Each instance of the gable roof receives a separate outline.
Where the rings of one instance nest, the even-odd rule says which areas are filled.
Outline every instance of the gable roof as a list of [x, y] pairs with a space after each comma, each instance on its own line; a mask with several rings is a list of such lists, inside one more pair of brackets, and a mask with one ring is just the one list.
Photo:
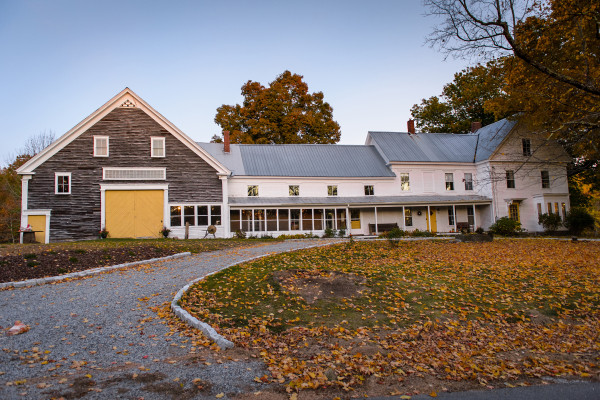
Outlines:
[[197, 143], [223, 163], [238, 176], [242, 175], [248, 176], [317, 177], [394, 177], [395, 175], [387, 166], [385, 161], [374, 146], [356, 145], [310, 144], [256, 145], [243, 144], [239, 145], [232, 144], [230, 154], [223, 153], [223, 144], [211, 143]]
[[227, 168], [199, 146], [190, 138], [142, 99], [129, 88], [125, 88], [119, 93], [70, 130], [60, 137], [47, 147], [19, 168], [17, 172], [22, 175], [33, 174], [35, 169], [86, 131], [116, 108], [121, 107], [136, 107], [142, 110], [166, 130], [203, 159], [220, 174], [229, 174], [230, 172]]
[[464, 134], [434, 133], [423, 133], [409, 134], [405, 132], [369, 132], [367, 142], [375, 145], [387, 162], [451, 162], [470, 163], [482, 161], [489, 158], [515, 126], [516, 122], [503, 119], [479, 129], [476, 133]]

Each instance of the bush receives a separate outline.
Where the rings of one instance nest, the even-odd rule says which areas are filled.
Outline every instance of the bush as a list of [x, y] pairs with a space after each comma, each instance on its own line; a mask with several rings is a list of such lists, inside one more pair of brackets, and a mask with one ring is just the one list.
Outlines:
[[475, 231], [475, 233], [480, 234], [484, 234], [484, 229], [480, 227], [478, 227]]
[[406, 236], [407, 233], [403, 230], [398, 227], [394, 227], [393, 229], [388, 232], [385, 236], [390, 239], [396, 238], [400, 238]]
[[512, 236], [516, 235], [522, 231], [520, 222], [511, 219], [507, 217], [502, 217], [497, 220], [489, 229], [491, 233], [506, 236]]
[[436, 235], [428, 231], [422, 231], [418, 229], [415, 229], [415, 230], [411, 232], [411, 236], [416, 237], [432, 237]]
[[245, 239], [246, 237], [246, 233], [244, 231], [238, 230], [235, 233], [235, 237], [239, 239]]
[[344, 237], [346, 232], [345, 229], [340, 229], [338, 232], [338, 236], [340, 237]]
[[577, 235], [581, 234], [585, 229], [590, 229], [594, 227], [595, 222], [593, 216], [589, 212], [584, 209], [578, 208], [574, 208], [569, 211], [566, 216], [565, 223], [565, 227], [567, 227], [572, 234]]
[[336, 232], [334, 229], [330, 228], [326, 228], [324, 231], [323, 238], [332, 238], [336, 236]]
[[545, 232], [551, 232], [556, 231], [562, 224], [562, 220], [559, 214], [555, 213], [544, 213], [539, 216], [538, 223], [543, 225]]

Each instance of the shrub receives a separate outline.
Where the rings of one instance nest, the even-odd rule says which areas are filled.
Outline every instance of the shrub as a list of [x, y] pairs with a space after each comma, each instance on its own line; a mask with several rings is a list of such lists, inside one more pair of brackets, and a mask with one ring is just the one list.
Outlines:
[[544, 213], [539, 216], [538, 223], [541, 224], [546, 232], [551, 232], [555, 231], [562, 225], [562, 221], [560, 215], [556, 213]]
[[431, 237], [435, 236], [434, 234], [428, 231], [422, 231], [418, 229], [415, 229], [415, 230], [411, 232], [411, 236], [416, 237]]
[[595, 222], [593, 216], [589, 212], [584, 209], [580, 208], [573, 208], [567, 213], [565, 221], [565, 227], [567, 227], [572, 234], [577, 235], [581, 234], [585, 229], [589, 229], [593, 228]]
[[169, 235], [171, 231], [170, 229], [165, 226], [163, 226], [159, 233], [160, 234], [165, 238], [167, 238]]
[[403, 230], [398, 227], [395, 227], [391, 230], [385, 235], [386, 237], [391, 239], [396, 238], [400, 238], [406, 236], [407, 233]]
[[323, 238], [332, 238], [336, 236], [336, 232], [334, 229], [327, 227], [324, 231]]
[[344, 237], [346, 232], [345, 229], [340, 229], [338, 232], [338, 236], [340, 237]]
[[522, 231], [520, 222], [511, 219], [507, 217], [502, 217], [497, 220], [489, 229], [491, 233], [506, 236], [512, 236], [516, 235]]
[[77, 263], [79, 261], [78, 258], [74, 257], [69, 257], [69, 262], [73, 263]]
[[238, 230], [235, 233], [235, 237], [239, 239], [245, 239], [246, 237], [246, 233], [244, 231]]
[[25, 254], [24, 257], [26, 259], [35, 259], [37, 255], [33, 253], [28, 253], [30, 254]]
[[475, 231], [475, 233], [480, 234], [484, 234], [484, 229], [480, 227], [478, 227]]

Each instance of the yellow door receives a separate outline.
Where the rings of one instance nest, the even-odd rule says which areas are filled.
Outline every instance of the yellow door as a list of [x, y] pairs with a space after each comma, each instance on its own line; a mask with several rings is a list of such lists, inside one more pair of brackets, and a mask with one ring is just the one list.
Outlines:
[[159, 237], [159, 232], [163, 225], [164, 194], [162, 190], [141, 190], [137, 191], [106, 191], [105, 196], [105, 214], [106, 228], [111, 238], [126, 238]]
[[35, 238], [36, 242], [45, 243], [46, 223], [46, 215], [28, 215], [28, 223], [31, 227], [34, 232], [35, 230]]
[[437, 220], [436, 211], [433, 209], [431, 209], [431, 213], [430, 224], [431, 224], [430, 228], [430, 232], [432, 233], [436, 233], [437, 231]]

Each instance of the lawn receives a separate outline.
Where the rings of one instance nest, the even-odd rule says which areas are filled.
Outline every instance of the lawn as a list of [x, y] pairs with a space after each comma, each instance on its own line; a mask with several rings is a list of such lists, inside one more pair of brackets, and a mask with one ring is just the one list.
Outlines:
[[196, 240], [154, 239], [150, 240], [119, 239], [106, 239], [100, 240], [43, 244], [0, 244], [0, 282], [15, 281], [60, 275], [109, 265], [113, 265], [172, 255], [177, 253], [186, 252], [198, 253], [235, 247], [250, 246], [265, 242], [260, 240], [250, 240], [220, 239]]
[[348, 243], [272, 256], [234, 267], [209, 277], [192, 288], [182, 299], [181, 305], [198, 318], [212, 325], [237, 346], [263, 359], [269, 368], [270, 375], [256, 377], [259, 381], [284, 383], [288, 391], [315, 389], [330, 396], [347, 391], [368, 394], [401, 394], [470, 388], [474, 386], [496, 387], [539, 383], [542, 377], [556, 377], [598, 379], [600, 359], [600, 266], [600, 243], [539, 240], [497, 240], [491, 243], [401, 242], [396, 246], [385, 241]]

